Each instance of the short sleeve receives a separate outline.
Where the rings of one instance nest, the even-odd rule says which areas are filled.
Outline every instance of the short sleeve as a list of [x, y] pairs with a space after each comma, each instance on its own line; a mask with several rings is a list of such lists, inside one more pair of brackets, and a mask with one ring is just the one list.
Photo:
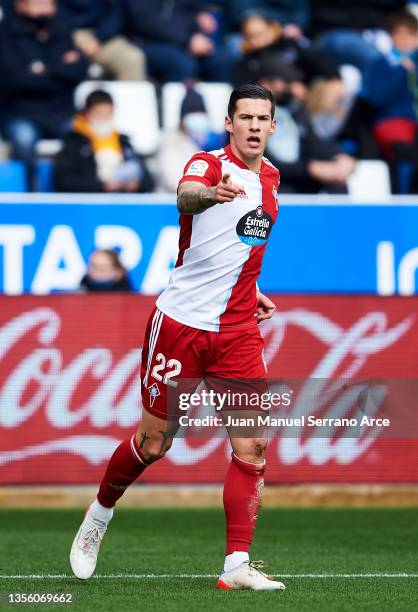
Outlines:
[[179, 185], [187, 181], [199, 182], [207, 187], [216, 186], [220, 181], [222, 177], [222, 165], [220, 160], [213, 155], [203, 152], [199, 152], [193, 156], [185, 166], [183, 176], [179, 183]]

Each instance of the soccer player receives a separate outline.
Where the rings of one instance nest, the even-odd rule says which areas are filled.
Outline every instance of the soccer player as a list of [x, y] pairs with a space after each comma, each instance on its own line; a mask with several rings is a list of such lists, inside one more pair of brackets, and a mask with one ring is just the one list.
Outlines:
[[[211, 379], [221, 384], [224, 379], [266, 380], [266, 369], [263, 357], [263, 342], [257, 323], [272, 316], [276, 305], [259, 291], [256, 283], [270, 230], [277, 216], [278, 204], [279, 171], [263, 156], [268, 137], [275, 132], [274, 102], [271, 92], [258, 85], [243, 85], [231, 93], [225, 125], [230, 135], [230, 144], [223, 149], [194, 155], [186, 166], [178, 190], [178, 207], [180, 214], [179, 255], [168, 286], [157, 301], [148, 323], [142, 355], [141, 388], [143, 407], [142, 419], [137, 433], [120, 444], [110, 459], [96, 499], [89, 508], [73, 543], [70, 555], [72, 570], [77, 577], [86, 579], [93, 575], [101, 542], [112, 517], [115, 504], [127, 488], [154, 462], [162, 458], [170, 447], [177, 427], [168, 411], [168, 394], [180, 379]], [[223, 570], [216, 585], [220, 589], [278, 590], [286, 587], [262, 572], [259, 565], [248, 560], [261, 497], [267, 440], [265, 436], [241, 437], [229, 433], [233, 452], [225, 480], [223, 497], [226, 519], [226, 556]]]

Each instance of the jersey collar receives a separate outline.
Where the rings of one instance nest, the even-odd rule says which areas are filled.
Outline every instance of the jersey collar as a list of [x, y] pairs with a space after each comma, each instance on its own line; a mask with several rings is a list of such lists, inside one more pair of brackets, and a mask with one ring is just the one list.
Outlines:
[[242, 160], [235, 155], [230, 144], [225, 147], [224, 146], [224, 150], [230, 160], [239, 167], [239, 168], [248, 170], [252, 172], [257, 175], [261, 175], [264, 169], [265, 165], [264, 159], [262, 159], [261, 163], [260, 172], [256, 173], [249, 168]]
[[224, 148], [224, 149], [230, 160], [240, 168], [243, 169], [250, 170], [248, 166], [239, 158], [235, 155], [230, 144]]

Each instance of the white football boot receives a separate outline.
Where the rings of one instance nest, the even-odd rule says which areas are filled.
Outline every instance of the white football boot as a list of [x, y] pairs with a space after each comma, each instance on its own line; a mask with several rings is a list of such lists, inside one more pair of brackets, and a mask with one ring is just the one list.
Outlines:
[[260, 590], [283, 590], [287, 587], [281, 582], [277, 581], [260, 570], [266, 565], [261, 561], [246, 561], [230, 571], [222, 573], [217, 582], [217, 588], [223, 590], [237, 590], [241, 589]]
[[103, 538], [107, 529], [108, 523], [92, 517], [88, 511], [77, 533], [73, 542], [70, 553], [70, 561], [72, 570], [76, 577], [84, 580], [90, 578], [96, 567], [98, 555]]

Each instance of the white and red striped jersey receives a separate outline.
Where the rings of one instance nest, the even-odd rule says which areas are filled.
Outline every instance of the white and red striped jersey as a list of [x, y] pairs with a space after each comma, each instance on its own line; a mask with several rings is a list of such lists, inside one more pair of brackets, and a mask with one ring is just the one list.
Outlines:
[[230, 173], [232, 182], [242, 185], [244, 189], [231, 203], [217, 204], [196, 215], [180, 215], [179, 255], [168, 286], [157, 300], [157, 307], [172, 319], [191, 327], [215, 332], [256, 326], [256, 281], [259, 275], [263, 257], [269, 235], [278, 213], [278, 199], [277, 195], [280, 179], [279, 170], [263, 157], [260, 174], [251, 171], [232, 151], [229, 145], [223, 149], [207, 153], [201, 152], [193, 156], [186, 166], [180, 184], [186, 181], [197, 181], [208, 187], [217, 185], [225, 173]]

